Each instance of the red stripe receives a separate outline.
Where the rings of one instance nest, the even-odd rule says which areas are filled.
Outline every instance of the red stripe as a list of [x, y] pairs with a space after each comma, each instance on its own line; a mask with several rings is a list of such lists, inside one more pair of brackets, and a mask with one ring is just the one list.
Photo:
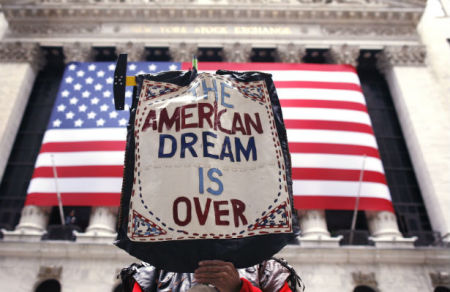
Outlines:
[[[63, 206], [120, 206], [120, 193], [62, 193], [61, 195], [62, 201]], [[27, 197], [25, 205], [48, 206], [57, 206], [58, 202], [56, 193], [30, 193]]]
[[[317, 209], [321, 210], [325, 209], [336, 210], [354, 210], [356, 198], [354, 197], [313, 196], [294, 196], [294, 207], [297, 209], [304, 209], [308, 210]], [[392, 204], [389, 200], [378, 198], [365, 197], [361, 197], [359, 203], [359, 210], [389, 211], [394, 213]]]
[[[283, 70], [298, 71], [311, 71], [348, 72], [357, 73], [354, 67], [350, 65], [342, 65], [320, 64], [291, 63], [237, 63], [215, 62], [199, 62], [198, 66], [200, 70], [217, 70], [246, 71], [279, 71]], [[192, 64], [188, 62], [183, 62], [181, 65], [182, 70], [189, 70], [192, 66]]]
[[[57, 172], [57, 176], [60, 178], [77, 177], [123, 177], [123, 165], [111, 165], [109, 166], [59, 166], [56, 168]], [[39, 167], [34, 170], [33, 178], [43, 177], [48, 178], [53, 178], [54, 176], [52, 167]]]
[[371, 134], [374, 134], [372, 129], [369, 125], [352, 122], [327, 121], [320, 120], [284, 120], [285, 125], [287, 129], [304, 129], [327, 130], [348, 131], [355, 132], [359, 132]]
[[[317, 168], [292, 168], [292, 180], [323, 180], [346, 181], [359, 181], [360, 170], [337, 169]], [[387, 184], [384, 174], [379, 172], [365, 170], [363, 174], [363, 182], [369, 182]]]
[[340, 109], [353, 110], [362, 111], [367, 113], [367, 109], [365, 105], [360, 103], [354, 102], [341, 101], [319, 100], [295, 99], [294, 100], [290, 99], [284, 99], [280, 101], [282, 107], [296, 107], [319, 108]]
[[379, 154], [377, 149], [372, 147], [351, 145], [341, 144], [314, 143], [293, 143], [289, 143], [289, 148], [290, 152], [295, 153], [314, 153], [337, 154], [358, 155], [362, 155], [366, 154], [368, 156], [379, 158]]
[[52, 142], [43, 144], [40, 153], [48, 152], [66, 152], [89, 151], [125, 151], [126, 141], [87, 141], [85, 142]]
[[357, 84], [352, 83], [336, 82], [329, 82], [307, 81], [274, 81], [276, 88], [307, 88], [326, 89], [347, 90], [351, 90], [355, 91], [362, 92], [361, 87]]

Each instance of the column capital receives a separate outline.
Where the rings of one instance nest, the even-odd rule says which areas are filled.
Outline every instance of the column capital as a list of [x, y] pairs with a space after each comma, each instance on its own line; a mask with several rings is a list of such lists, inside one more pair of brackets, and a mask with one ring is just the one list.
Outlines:
[[38, 43], [10, 42], [2, 42], [0, 45], [0, 62], [25, 62], [29, 63], [35, 72], [36, 72], [43, 68], [45, 64], [45, 59], [42, 51]]
[[277, 46], [277, 51], [278, 57], [282, 63], [300, 63], [302, 59], [306, 53], [306, 48], [304, 45], [300, 45], [291, 43], [287, 44]]
[[194, 43], [187, 43], [181, 42], [183, 43], [171, 44], [169, 47], [170, 54], [172, 58], [173, 61], [182, 62], [188, 62], [192, 61], [193, 56], [198, 54], [197, 53], [198, 49], [198, 45]]
[[223, 48], [224, 55], [225, 57], [225, 61], [230, 62], [249, 62], [252, 48], [250, 44], [244, 44], [237, 42], [236, 43], [230, 44], [225, 44]]
[[400, 232], [398, 228], [396, 215], [394, 213], [387, 211], [367, 211], [365, 212], [371, 237], [369, 239], [375, 242], [375, 246], [380, 247], [399, 247], [412, 248], [414, 247], [414, 243], [417, 239], [417, 237], [408, 238], [404, 238]]
[[360, 52], [360, 47], [355, 45], [350, 45], [344, 44], [342, 45], [332, 45], [327, 55], [328, 60], [332, 63], [337, 64], [349, 64], [355, 67], [358, 65], [358, 60], [357, 62]]
[[372, 272], [368, 273], [364, 273], [360, 271], [358, 272], [353, 272], [352, 275], [353, 281], [355, 285], [356, 286], [363, 285], [368, 286], [374, 288], [378, 288], [378, 284], [376, 280], [375, 273]]
[[94, 57], [94, 56], [91, 43], [86, 43], [74, 42], [76, 43], [65, 44], [63, 47], [63, 51], [65, 58], [65, 63], [76, 62], [81, 62], [92, 61]]
[[339, 243], [343, 236], [331, 237], [328, 231], [327, 226], [324, 210], [298, 210], [299, 221], [301, 232], [301, 237], [298, 238], [301, 246], [312, 246], [335, 247], [339, 246]]
[[145, 47], [144, 43], [139, 43], [129, 41], [131, 42], [123, 43], [118, 43], [116, 46], [116, 50], [117, 54], [125, 53], [129, 56], [127, 56], [127, 60], [130, 62], [134, 62], [141, 61], [145, 59]]
[[402, 46], [386, 46], [383, 51], [377, 54], [377, 67], [381, 73], [386, 74], [388, 70], [392, 69], [392, 67], [399, 66], [425, 66], [426, 50], [425, 46], [421, 45], [415, 45], [413, 46], [405, 45]]

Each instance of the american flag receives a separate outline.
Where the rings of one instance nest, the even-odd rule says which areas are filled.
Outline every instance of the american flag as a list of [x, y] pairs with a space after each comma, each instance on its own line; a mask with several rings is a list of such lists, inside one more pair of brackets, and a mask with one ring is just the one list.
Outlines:
[[[213, 72], [218, 69], [241, 71], [260, 71], [272, 74], [281, 104], [287, 132], [292, 161], [294, 204], [297, 209], [354, 209], [356, 196], [360, 187], [360, 210], [392, 210], [392, 204], [377, 146], [357, 74], [352, 66], [344, 65], [291, 64], [271, 63], [199, 63], [199, 71]], [[128, 111], [115, 111], [112, 92], [113, 74], [116, 64], [101, 62], [89, 63], [71, 63], [66, 68], [28, 191], [27, 204], [38, 205], [57, 205], [56, 188], [61, 192], [63, 205], [118, 206], [120, 199]], [[186, 70], [190, 68], [190, 63], [146, 62], [128, 63], [127, 75], [172, 70]], [[131, 102], [132, 88], [127, 86], [126, 97], [127, 105]], [[359, 179], [364, 164], [363, 180], [360, 186]], [[53, 176], [56, 167], [58, 179]]]

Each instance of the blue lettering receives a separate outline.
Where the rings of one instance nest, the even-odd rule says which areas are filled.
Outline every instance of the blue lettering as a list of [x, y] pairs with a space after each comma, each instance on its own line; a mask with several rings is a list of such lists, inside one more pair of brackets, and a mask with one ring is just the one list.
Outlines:
[[203, 146], [203, 156], [206, 157], [217, 159], [219, 158], [219, 156], [208, 152], [208, 147], [214, 147], [214, 143], [208, 141], [208, 136], [213, 136], [211, 137], [217, 138], [217, 135], [212, 132], [207, 131], [203, 131], [205, 132], [202, 132]]
[[[168, 158], [173, 157], [176, 151], [177, 147], [177, 142], [175, 138], [171, 135], [165, 134], [160, 134], [158, 157], [159, 158]], [[164, 153], [165, 143], [166, 139], [170, 140], [172, 142], [171, 145], [171, 151], [168, 153]]]
[[224, 91], [226, 90], [224, 89], [228, 88], [232, 89], [233, 88], [225, 83], [221, 82], [221, 105], [225, 107], [231, 108], [235, 107], [231, 104], [227, 104], [224, 99], [225, 97], [230, 98], [230, 95]]
[[234, 162], [234, 158], [232, 152], [230, 139], [227, 135], [224, 139], [220, 156], [220, 160], [224, 160], [225, 157], [229, 157], [230, 161], [233, 162]]
[[[185, 133], [181, 135], [181, 147], [180, 152], [181, 150], [180, 156], [181, 158], [185, 158], [185, 150], [188, 149], [193, 157], [198, 157], [197, 154], [194, 149], [193, 146], [197, 141], [198, 140], [197, 136], [193, 133]], [[191, 139], [190, 142], [187, 142], [187, 138], [189, 137]]]
[[208, 170], [208, 178], [209, 178], [211, 182], [215, 182], [217, 184], [218, 188], [217, 190], [213, 190], [212, 188], [207, 188], [207, 191], [212, 194], [214, 195], [218, 195], [222, 194], [223, 190], [223, 183], [218, 178], [213, 176], [215, 173], [219, 175], [217, 176], [222, 176], [222, 172], [218, 169], [216, 168], [212, 168]]
[[208, 98], [208, 94], [210, 91], [214, 93], [215, 99], [217, 103], [218, 97], [218, 95], [216, 82], [213, 78], [212, 82], [213, 84], [213, 88], [207, 87], [206, 82], [206, 80], [202, 80], [202, 84], [204, 95], [204, 99], [206, 99]]
[[236, 158], [236, 161], [239, 162], [241, 161], [240, 155], [241, 151], [247, 161], [249, 160], [250, 156], [251, 153], [252, 155], [252, 160], [255, 161], [257, 160], [257, 154], [254, 137], [250, 137], [248, 141], [247, 148], [244, 148], [239, 138], [235, 137]]

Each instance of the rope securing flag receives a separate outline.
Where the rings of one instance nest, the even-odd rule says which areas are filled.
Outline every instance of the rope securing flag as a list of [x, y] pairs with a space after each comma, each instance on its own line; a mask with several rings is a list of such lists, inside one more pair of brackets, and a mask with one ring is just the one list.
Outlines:
[[[363, 155], [367, 156], [359, 203], [361, 210], [392, 210], [392, 205], [376, 143], [357, 75], [351, 66], [333, 65], [260, 63], [233, 64], [228, 63], [199, 63], [199, 71], [211, 73], [218, 69], [241, 71], [260, 71], [272, 74], [280, 101], [287, 132], [292, 163], [294, 206], [299, 209], [340, 209], [353, 210], [357, 193], [359, 176]], [[126, 132], [129, 116], [127, 111], [115, 111], [112, 94], [113, 75], [115, 64], [102, 62], [89, 63], [71, 63], [66, 68], [29, 187], [26, 204], [47, 206], [58, 205], [50, 155], [53, 154], [58, 173], [58, 186], [61, 193], [63, 205], [118, 206], [120, 201]], [[172, 70], [187, 70], [191, 63], [137, 62], [128, 64], [129, 75]], [[132, 88], [128, 87], [126, 95], [127, 105], [131, 104]]]

